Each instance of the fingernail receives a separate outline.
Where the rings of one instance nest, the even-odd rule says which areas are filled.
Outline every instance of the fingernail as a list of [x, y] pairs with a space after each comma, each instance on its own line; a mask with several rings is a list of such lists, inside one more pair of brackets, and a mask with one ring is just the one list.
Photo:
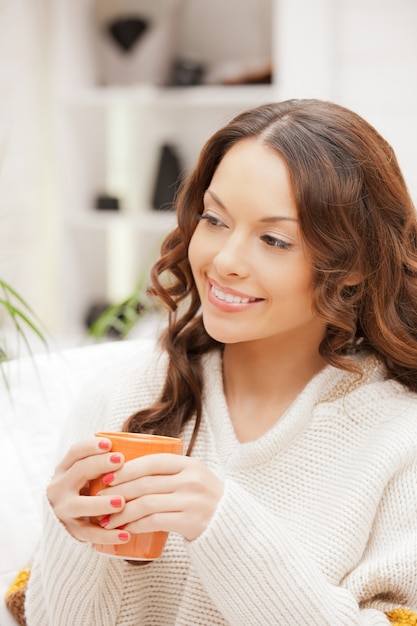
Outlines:
[[129, 534], [126, 532], [120, 532], [118, 536], [120, 540], [125, 541], [127, 541], [129, 538]]
[[102, 477], [102, 482], [107, 485], [108, 484], [109, 484], [114, 481], [115, 476], [113, 472], [110, 472]]
[[118, 527], [116, 527], [120, 530], [124, 530], [126, 528], [127, 524], [126, 522], [125, 524], [121, 525]]
[[120, 463], [122, 459], [121, 455], [119, 454], [112, 454], [110, 457], [110, 461], [113, 463]]
[[111, 499], [110, 502], [113, 507], [121, 507], [122, 505], [122, 499], [119, 497], [115, 497]]
[[110, 449], [110, 444], [109, 442], [104, 440], [100, 440], [98, 446], [101, 450], [106, 450]]
[[109, 524], [110, 518], [110, 516], [108, 515], [104, 517], [99, 521], [99, 525], [102, 527], [104, 527]]

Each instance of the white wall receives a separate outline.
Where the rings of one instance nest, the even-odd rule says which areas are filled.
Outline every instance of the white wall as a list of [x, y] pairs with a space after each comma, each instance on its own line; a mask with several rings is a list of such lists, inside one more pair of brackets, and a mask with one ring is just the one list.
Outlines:
[[354, 110], [373, 124], [395, 149], [412, 195], [417, 199], [417, 0], [279, 0], [277, 18], [280, 31], [277, 46], [277, 58], [283, 62], [279, 70], [281, 97], [318, 97], [330, 99]]
[[417, 198], [417, 2], [413, 0], [339, 0], [338, 25], [338, 72], [334, 78], [336, 98], [361, 113], [385, 136], [395, 149], [413, 197]]
[[54, 106], [50, 84], [48, 80], [51, 59], [48, 53], [46, 33], [48, 29], [46, 6], [47, 0], [1, 0], [0, 5], [0, 277], [12, 284], [39, 314], [47, 326], [53, 320], [56, 306], [54, 295], [57, 281], [56, 266], [56, 251], [59, 244], [57, 225], [58, 213], [53, 201], [55, 175], [52, 142]]

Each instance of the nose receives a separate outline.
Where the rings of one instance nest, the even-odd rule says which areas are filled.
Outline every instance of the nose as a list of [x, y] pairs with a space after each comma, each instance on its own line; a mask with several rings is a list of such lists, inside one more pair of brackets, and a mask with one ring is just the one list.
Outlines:
[[243, 236], [233, 232], [227, 239], [222, 241], [222, 246], [213, 259], [213, 263], [219, 275], [226, 276], [247, 277], [249, 274], [249, 247]]

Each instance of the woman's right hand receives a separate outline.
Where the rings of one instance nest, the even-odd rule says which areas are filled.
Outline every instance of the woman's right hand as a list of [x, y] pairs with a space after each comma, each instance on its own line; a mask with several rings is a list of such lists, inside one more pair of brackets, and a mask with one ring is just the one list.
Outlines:
[[96, 496], [87, 496], [89, 482], [94, 479], [120, 469], [124, 463], [123, 455], [119, 453], [112, 453], [110, 440], [103, 438], [92, 438], [73, 445], [56, 468], [55, 472], [47, 488], [47, 496], [56, 516], [64, 525], [69, 533], [79, 541], [106, 544], [118, 544], [125, 543], [130, 537], [129, 533], [119, 529], [109, 530], [102, 528], [96, 523], [91, 523], [90, 518], [102, 518], [114, 513], [122, 511], [125, 505], [124, 497], [113, 494], [109, 496], [104, 495]]

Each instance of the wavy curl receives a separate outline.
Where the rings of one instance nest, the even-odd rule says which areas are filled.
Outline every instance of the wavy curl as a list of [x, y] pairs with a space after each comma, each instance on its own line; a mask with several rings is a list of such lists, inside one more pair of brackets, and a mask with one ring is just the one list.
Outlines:
[[134, 414], [125, 424], [126, 430], [177, 435], [187, 421], [196, 416], [194, 432], [188, 453], [192, 447], [201, 418], [202, 384], [201, 356], [221, 345], [206, 333], [199, 310], [200, 302], [188, 260], [188, 247], [196, 226], [195, 214], [202, 212], [204, 194], [223, 156], [240, 139], [254, 137], [276, 151], [287, 164], [299, 214], [301, 233], [314, 268], [313, 309], [327, 324], [326, 334], [320, 346], [320, 353], [326, 362], [338, 368], [355, 371], [351, 353], [360, 350], [372, 351], [385, 363], [388, 377], [397, 379], [411, 390], [417, 391], [417, 224], [415, 211], [393, 150], [372, 126], [352, 111], [333, 103], [317, 100], [291, 100], [268, 104], [241, 113], [206, 142], [195, 168], [183, 184], [176, 201], [178, 225], [162, 244], [160, 257], [152, 269], [150, 293], [164, 303], [169, 312], [168, 326], [161, 340], [170, 360], [162, 395], [153, 406]]

